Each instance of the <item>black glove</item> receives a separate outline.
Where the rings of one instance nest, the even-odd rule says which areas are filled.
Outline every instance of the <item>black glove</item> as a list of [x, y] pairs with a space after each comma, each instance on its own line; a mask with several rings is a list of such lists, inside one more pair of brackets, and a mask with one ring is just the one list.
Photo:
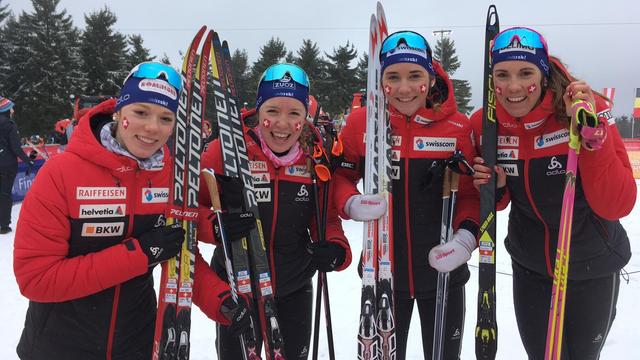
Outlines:
[[[221, 218], [227, 241], [236, 241], [244, 237], [247, 237], [252, 229], [256, 227], [256, 222], [254, 214], [251, 212], [224, 212], [221, 216]], [[217, 239], [221, 242], [221, 238], [220, 229], [216, 220], [214, 220], [213, 225], [214, 233]]]
[[184, 239], [185, 231], [179, 223], [166, 226], [158, 227], [144, 233], [138, 237], [138, 241], [142, 250], [148, 258], [148, 263], [150, 267], [167, 260], [177, 255], [180, 249]]
[[333, 271], [344, 263], [346, 255], [346, 251], [341, 245], [327, 241], [322, 242], [312, 242], [307, 245], [307, 252], [312, 256], [312, 261], [318, 270], [324, 272], [329, 272]]
[[223, 209], [231, 210], [235, 211], [235, 210], [243, 208], [244, 188], [245, 188], [241, 178], [237, 177], [231, 177], [215, 173], [217, 182], [220, 187], [220, 196]]
[[233, 299], [231, 294], [227, 294], [225, 299], [222, 301], [221, 312], [231, 323], [227, 329], [230, 331], [235, 338], [249, 330], [252, 326], [253, 322], [250, 309], [244, 296], [238, 294], [238, 304]]

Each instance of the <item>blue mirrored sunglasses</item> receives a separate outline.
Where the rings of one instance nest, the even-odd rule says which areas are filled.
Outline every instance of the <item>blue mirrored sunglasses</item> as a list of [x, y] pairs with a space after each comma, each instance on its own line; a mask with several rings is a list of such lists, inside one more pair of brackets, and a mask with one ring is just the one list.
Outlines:
[[297, 83], [308, 88], [309, 88], [309, 80], [307, 75], [303, 69], [296, 65], [288, 63], [284, 63], [282, 64], [276, 64], [271, 66], [265, 70], [260, 80], [260, 83], [264, 81], [277, 81], [282, 79], [288, 77], [292, 79]]
[[521, 27], [516, 27], [514, 28], [507, 29], [495, 36], [492, 51], [499, 51], [512, 45], [517, 40], [522, 46], [539, 49], [543, 49], [548, 53], [547, 43], [541, 34], [529, 28]]
[[401, 43], [405, 43], [408, 47], [420, 49], [427, 50], [430, 57], [432, 56], [431, 49], [425, 38], [421, 35], [415, 32], [411, 31], [400, 31], [402, 32], [397, 32], [390, 35], [383, 41], [381, 48], [380, 54], [386, 53], [398, 47]]
[[176, 70], [169, 66], [158, 62], [143, 62], [134, 67], [124, 81], [125, 82], [131, 77], [146, 79], [163, 79], [175, 88], [180, 93], [182, 85], [181, 75]]

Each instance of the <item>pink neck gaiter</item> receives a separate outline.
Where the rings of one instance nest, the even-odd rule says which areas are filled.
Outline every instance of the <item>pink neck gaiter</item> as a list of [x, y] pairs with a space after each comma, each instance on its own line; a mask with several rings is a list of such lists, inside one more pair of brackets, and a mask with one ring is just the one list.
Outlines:
[[290, 149], [286, 155], [280, 157], [276, 156], [273, 152], [268, 146], [264, 140], [260, 129], [256, 129], [255, 133], [256, 133], [261, 143], [261, 147], [263, 152], [276, 167], [283, 167], [291, 165], [298, 161], [303, 154], [302, 150], [298, 142], [295, 142], [291, 149]]

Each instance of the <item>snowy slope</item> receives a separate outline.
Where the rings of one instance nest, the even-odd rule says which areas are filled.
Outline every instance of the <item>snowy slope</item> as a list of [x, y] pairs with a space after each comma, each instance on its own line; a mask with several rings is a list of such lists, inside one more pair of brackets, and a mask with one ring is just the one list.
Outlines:
[[[608, 338], [601, 357], [603, 360], [612, 359], [640, 359], [640, 345], [636, 336], [640, 333], [640, 311], [635, 307], [640, 296], [640, 223], [640, 206], [636, 206], [631, 215], [622, 220], [632, 242], [633, 257], [625, 269], [630, 273], [628, 283], [622, 282], [617, 309], [618, 314]], [[337, 359], [354, 359], [356, 351], [356, 340], [360, 295], [360, 281], [356, 272], [357, 260], [343, 272], [329, 274], [328, 278], [331, 301], [335, 347]], [[17, 359], [15, 349], [21, 333], [28, 301], [20, 295], [14, 278], [12, 265], [13, 233], [0, 236], [0, 286], [5, 289], [4, 295], [0, 297], [0, 359], [6, 360]], [[515, 320], [511, 298], [511, 268], [510, 259], [499, 242], [497, 262], [499, 274], [497, 276], [499, 343], [498, 359], [526, 359], [525, 354], [520, 341]], [[213, 343], [215, 334], [213, 323], [196, 308], [193, 315], [192, 345], [191, 358], [195, 360], [209, 360], [216, 359]], [[467, 286], [467, 319], [465, 327], [462, 359], [475, 359], [473, 331], [476, 321], [477, 268], [471, 267], [472, 276]], [[421, 359], [421, 344], [416, 309], [414, 316], [408, 347], [408, 359]], [[359, 223], [348, 221], [343, 224], [348, 237], [351, 241], [353, 253], [358, 255], [361, 247], [362, 227]], [[500, 212], [498, 219], [498, 238], [503, 239], [506, 231], [506, 212]], [[324, 334], [324, 325], [321, 325], [321, 359], [328, 359]], [[202, 249], [205, 259], [210, 259], [213, 248], [205, 245]], [[13, 206], [13, 224], [15, 225], [20, 209], [20, 204]], [[474, 256], [469, 264], [477, 264], [477, 256]]]

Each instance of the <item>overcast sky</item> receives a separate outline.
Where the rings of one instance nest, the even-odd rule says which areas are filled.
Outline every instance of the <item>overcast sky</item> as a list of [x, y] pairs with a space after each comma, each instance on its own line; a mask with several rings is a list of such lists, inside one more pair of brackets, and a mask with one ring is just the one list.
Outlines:
[[[76, 27], [84, 28], [84, 15], [101, 8], [106, 4], [118, 17], [116, 29], [125, 34], [141, 34], [153, 55], [167, 54], [176, 66], [181, 63], [179, 52], [185, 49], [198, 27], [204, 24], [214, 28], [222, 38], [228, 40], [232, 49], [247, 49], [251, 62], [256, 59], [260, 48], [272, 37], [277, 37], [284, 41], [288, 50], [297, 50], [305, 37], [315, 41], [322, 50], [330, 53], [334, 47], [352, 42], [361, 53], [367, 49], [369, 18], [376, 6], [376, 0], [324, 0], [308, 1], [258, 0], [254, 1], [238, 0], [112, 0], [106, 1], [60, 0], [60, 8], [64, 8], [73, 16]], [[589, 82], [594, 89], [600, 90], [604, 87], [616, 87], [614, 114], [631, 114], [636, 87], [640, 87], [640, 47], [638, 41], [640, 30], [640, 0], [584, 0], [580, 1], [546, 0], [529, 1], [499, 0], [493, 2], [497, 6], [502, 27], [521, 25], [531, 26], [540, 31], [546, 38], [552, 54], [560, 57], [574, 75]], [[492, 2], [476, 0], [413, 1], [399, 0], [383, 1], [390, 32], [407, 29], [416, 31], [424, 35], [430, 43], [435, 44], [434, 30], [449, 29], [462, 65], [453, 77], [470, 81], [473, 95], [472, 105], [479, 106], [481, 101], [484, 31], [487, 7]], [[32, 12], [31, 0], [3, 0], [16, 15], [24, 10]]]

